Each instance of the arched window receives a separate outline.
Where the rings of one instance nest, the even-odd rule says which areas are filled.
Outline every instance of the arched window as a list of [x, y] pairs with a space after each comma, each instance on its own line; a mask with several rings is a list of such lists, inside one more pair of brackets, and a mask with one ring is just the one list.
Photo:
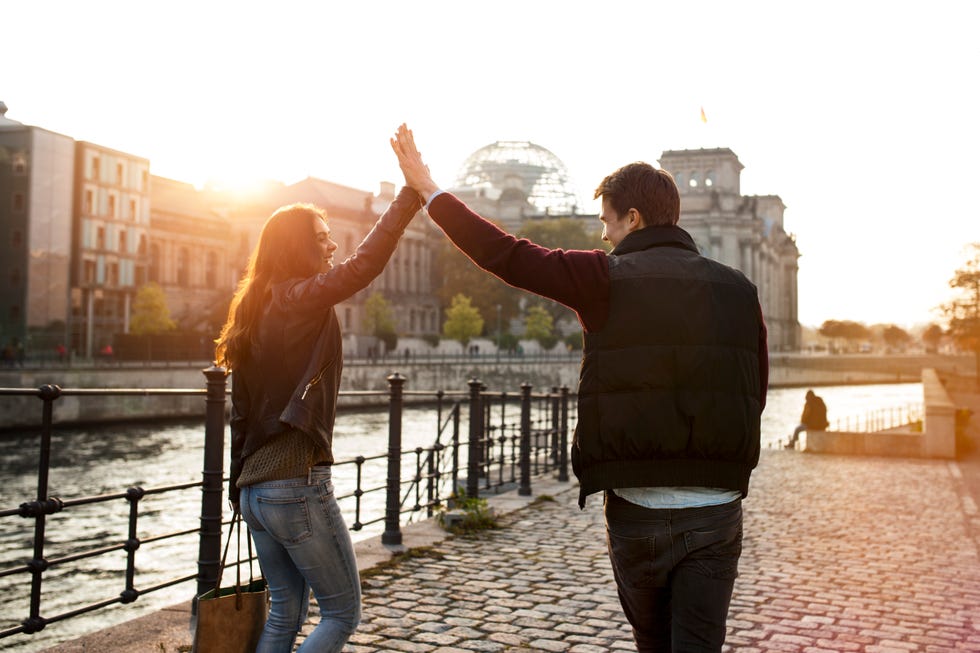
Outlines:
[[691, 188], [697, 188], [700, 184], [700, 174], [697, 172], [690, 172], [688, 184]]
[[713, 170], [708, 170], [705, 175], [704, 185], [707, 187], [712, 187], [715, 183], [715, 174]]
[[681, 172], [679, 172], [674, 175], [674, 179], [676, 184], [678, 188], [683, 188], [684, 184], [684, 174]]

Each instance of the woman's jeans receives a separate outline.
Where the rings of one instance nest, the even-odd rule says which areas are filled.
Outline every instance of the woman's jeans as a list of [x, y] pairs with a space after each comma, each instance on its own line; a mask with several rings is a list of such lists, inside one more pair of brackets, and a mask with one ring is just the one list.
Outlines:
[[308, 476], [284, 480], [264, 482], [242, 488], [240, 504], [243, 517], [251, 530], [261, 567], [270, 589], [271, 603], [270, 612], [256, 653], [290, 653], [299, 630], [306, 620], [310, 589], [316, 598], [321, 616], [320, 622], [297, 651], [303, 653], [340, 652], [360, 620], [361, 588], [351, 539], [333, 492], [329, 465], [312, 467]]
[[680, 509], [648, 509], [629, 502], [607, 490], [605, 505], [608, 550], [621, 603], [632, 628], [639, 652], [697, 652], [720, 651], [725, 640], [727, 614], [736, 576], [742, 541], [742, 512], [740, 500], [717, 506]]

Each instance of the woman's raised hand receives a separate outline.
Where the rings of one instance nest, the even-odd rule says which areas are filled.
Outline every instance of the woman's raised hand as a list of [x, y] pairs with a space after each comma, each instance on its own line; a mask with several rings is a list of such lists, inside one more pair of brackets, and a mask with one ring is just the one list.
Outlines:
[[438, 189], [438, 185], [434, 181], [415, 144], [412, 131], [403, 123], [398, 129], [394, 137], [390, 139], [391, 146], [397, 157], [407, 185], [426, 198]]

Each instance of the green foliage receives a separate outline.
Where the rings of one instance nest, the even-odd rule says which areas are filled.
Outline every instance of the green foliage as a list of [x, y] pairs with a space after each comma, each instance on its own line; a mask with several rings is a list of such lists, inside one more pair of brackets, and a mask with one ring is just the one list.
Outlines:
[[572, 333], [564, 337], [563, 342], [575, 351], [580, 351], [583, 347], [583, 336], [582, 332], [575, 332], [577, 333]]
[[165, 295], [161, 287], [156, 282], [150, 282], [139, 288], [133, 303], [130, 324], [130, 333], [135, 335], [158, 334], [173, 330], [177, 326], [171, 318]]
[[393, 312], [390, 304], [380, 292], [374, 291], [365, 302], [365, 330], [370, 334], [382, 340], [389, 351], [395, 348], [397, 341]]
[[956, 291], [956, 296], [941, 308], [949, 322], [949, 333], [961, 348], [975, 353], [977, 379], [980, 384], [980, 241], [968, 245], [967, 261], [955, 271], [948, 285]]
[[429, 345], [434, 348], [438, 346], [440, 341], [440, 336], [436, 334], [423, 334], [420, 338]]
[[550, 313], [541, 306], [532, 306], [528, 309], [525, 321], [525, 334], [527, 338], [536, 340], [546, 349], [550, 349], [557, 343], [557, 338], [554, 334], [554, 321]]
[[[468, 497], [464, 490], [460, 489], [457, 494], [451, 500], [452, 512], [442, 511], [437, 516], [439, 523], [447, 530], [456, 534], [471, 533], [489, 529], [495, 529], [499, 527], [496, 515], [485, 499], [478, 497]], [[456, 510], [463, 512], [462, 519], [451, 521], [447, 515], [455, 514]]]
[[[596, 249], [601, 245], [600, 235], [602, 230], [598, 226], [598, 221], [590, 225], [581, 219], [571, 218], [558, 218], [528, 221], [524, 223], [517, 236], [526, 238], [539, 245], [552, 249]], [[592, 232], [587, 228], [593, 226]]]
[[446, 312], [446, 320], [443, 326], [443, 332], [446, 337], [460, 342], [465, 346], [471, 338], [479, 336], [483, 329], [484, 321], [479, 312], [473, 305], [469, 297], [461, 293], [453, 297], [450, 307]]
[[498, 278], [477, 267], [473, 262], [447, 241], [442, 243], [436, 254], [433, 273], [434, 289], [444, 308], [448, 307], [456, 295], [465, 294], [482, 316], [487, 316], [488, 323], [484, 323], [488, 330], [496, 331], [497, 305], [501, 307], [500, 315], [501, 325], [504, 330], [511, 319], [519, 314], [519, 302], [526, 293], [506, 284]]

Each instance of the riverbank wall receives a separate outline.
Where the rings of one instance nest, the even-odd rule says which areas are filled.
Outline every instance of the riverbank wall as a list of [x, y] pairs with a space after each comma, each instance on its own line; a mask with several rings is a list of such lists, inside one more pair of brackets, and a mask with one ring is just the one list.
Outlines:
[[[63, 396], [56, 401], [52, 421], [61, 425], [203, 416], [205, 378], [202, 371], [208, 364], [203, 362], [184, 366], [109, 366], [86, 368], [17, 368], [0, 370], [0, 430], [38, 425], [41, 417], [41, 403], [36, 397], [4, 395], [1, 388], [37, 388], [50, 383], [65, 388], [149, 388], [186, 389], [193, 392], [183, 396], [132, 395], [120, 396]], [[481, 357], [440, 360], [412, 359], [345, 361], [340, 408], [353, 408], [387, 403], [388, 376], [396, 372], [405, 377], [406, 403], [435, 400], [435, 391], [468, 392], [468, 381], [478, 379], [491, 391], [519, 392], [521, 385], [529, 382], [536, 392], [564, 386], [574, 392], [578, 381], [580, 359], [576, 356], [555, 358], [517, 357], [503, 358]], [[923, 369], [932, 368], [941, 373], [972, 374], [974, 361], [970, 355], [812, 356], [781, 354], [771, 356], [770, 387], [813, 387], [837, 385], [920, 382]]]

